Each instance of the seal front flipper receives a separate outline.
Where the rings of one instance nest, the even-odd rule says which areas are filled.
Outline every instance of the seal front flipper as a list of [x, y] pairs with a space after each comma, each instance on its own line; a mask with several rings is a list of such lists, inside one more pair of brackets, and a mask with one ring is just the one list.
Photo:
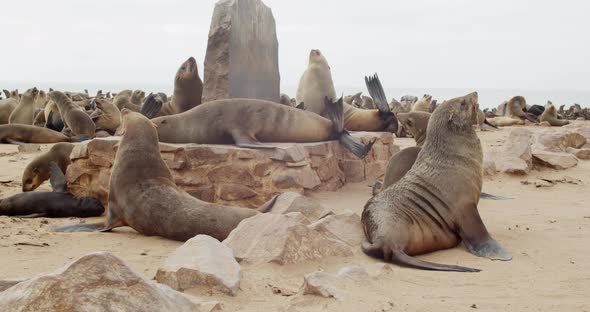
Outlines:
[[50, 164], [50, 183], [54, 192], [58, 192], [65, 193], [67, 192], [67, 183], [65, 175], [63, 173], [57, 164], [53, 161], [51, 161]]
[[370, 95], [373, 99], [375, 104], [378, 109], [379, 117], [385, 124], [389, 125], [387, 128], [393, 133], [398, 133], [399, 123], [395, 114], [391, 110], [388, 103], [384, 90], [376, 72], [373, 77], [365, 77], [365, 83]]
[[99, 223], [87, 224], [83, 223], [66, 225], [54, 228], [55, 233], [56, 232], [65, 232], [69, 233], [74, 232], [102, 232], [104, 227], [104, 223]]
[[355, 141], [348, 131], [344, 130], [344, 113], [343, 100], [342, 96], [337, 102], [332, 102], [332, 100], [326, 96], [324, 100], [326, 111], [325, 110], [326, 115], [333, 125], [334, 137], [338, 139], [340, 143], [358, 157], [362, 159], [367, 155], [375, 141], [375, 140], [365, 145]]
[[298, 109], [305, 110], [305, 107], [304, 102], [299, 103], [296, 107]]
[[509, 200], [514, 199], [514, 197], [510, 197], [500, 196], [483, 192], [481, 192], [480, 197], [480, 199], [497, 200]]
[[34, 214], [24, 215], [16, 215], [13, 217], [18, 218], [34, 218], [45, 217], [48, 215], [45, 213], [32, 213]]
[[461, 212], [461, 224], [459, 224], [459, 234], [462, 239], [465, 246], [469, 252], [477, 256], [488, 258], [494, 260], [499, 260], [508, 261], [512, 259], [511, 254], [507, 251], [496, 241], [491, 237], [484, 224], [479, 214], [475, 205], [474, 205]]
[[400, 250], [395, 250], [391, 248], [384, 247], [384, 246], [381, 242], [371, 243], [365, 239], [362, 243], [362, 249], [364, 253], [370, 256], [378, 258], [382, 258], [386, 261], [390, 261], [399, 265], [426, 270], [462, 272], [477, 272], [482, 271], [478, 269], [453, 265], [438, 264], [421, 260], [410, 256]]
[[253, 138], [242, 131], [238, 129], [234, 129], [233, 131], [232, 129], [231, 135], [235, 143], [238, 147], [258, 149], [274, 149], [277, 147], [269, 145], [265, 145], [260, 142], [254, 138]]
[[151, 92], [146, 99], [141, 107], [140, 113], [149, 119], [155, 118], [156, 116], [160, 111], [163, 105], [163, 102], [159, 96], [160, 95], [155, 95]]

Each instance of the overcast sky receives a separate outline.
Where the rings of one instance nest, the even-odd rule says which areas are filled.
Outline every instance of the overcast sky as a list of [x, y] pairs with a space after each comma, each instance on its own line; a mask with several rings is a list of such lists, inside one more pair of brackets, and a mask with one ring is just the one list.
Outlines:
[[[450, 0], [397, 1], [385, 0], [295, 0], [264, 0], [275, 16], [279, 43], [279, 57], [282, 85], [296, 85], [307, 64], [309, 49], [321, 49], [328, 59], [336, 86], [363, 86], [363, 75], [378, 72], [388, 87], [473, 88], [563, 90], [590, 90], [590, 83], [590, 1], [550, 0], [496, 0], [492, 1]], [[203, 0], [108, 0], [94, 1], [72, 0], [32, 1], [3, 1], [0, 22], [2, 34], [0, 81], [47, 82], [171, 85], [177, 66], [189, 56], [196, 57], [202, 77], [208, 31], [215, 1]]]

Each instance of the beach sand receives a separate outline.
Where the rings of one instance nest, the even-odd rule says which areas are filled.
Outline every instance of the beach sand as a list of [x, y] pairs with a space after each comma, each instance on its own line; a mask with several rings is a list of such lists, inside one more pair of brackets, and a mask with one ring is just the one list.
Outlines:
[[[342, 300], [299, 294], [289, 295], [297, 292], [303, 283], [303, 276], [314, 271], [336, 272], [345, 266], [356, 265], [372, 270], [380, 260], [367, 257], [357, 247], [354, 256], [345, 258], [328, 258], [321, 261], [281, 266], [276, 264], [242, 265], [241, 289], [235, 298], [204, 288], [191, 289], [186, 292], [206, 301], [221, 301], [224, 311], [518, 311], [590, 311], [590, 203], [589, 199], [590, 161], [581, 161], [576, 167], [559, 171], [550, 169], [534, 170], [527, 176], [511, 176], [500, 174], [484, 178], [484, 192], [515, 198], [501, 201], [480, 200], [479, 210], [489, 231], [514, 256], [511, 262], [493, 261], [471, 255], [463, 246], [418, 257], [428, 261], [472, 267], [483, 269], [478, 273], [461, 273], [424, 271], [391, 265], [392, 270], [365, 281], [353, 282], [346, 286], [346, 294]], [[152, 279], [158, 267], [170, 253], [183, 243], [160, 238], [140, 235], [129, 228], [119, 228], [110, 233], [53, 233], [50, 226], [76, 222], [68, 219], [24, 219], [0, 216], [0, 279], [8, 278], [29, 277], [39, 273], [52, 271], [90, 252], [101, 251], [109, 252], [127, 261], [132, 268]], [[20, 192], [22, 171], [28, 162], [40, 153], [18, 153], [15, 145], [0, 145], [0, 198]], [[363, 183], [349, 184], [337, 192], [320, 192], [308, 194], [335, 212], [353, 211], [360, 215], [364, 205], [371, 195], [370, 180]], [[543, 178], [559, 179], [566, 177], [582, 180], [580, 184], [559, 184], [544, 188], [521, 184], [521, 181]], [[479, 133], [484, 149], [502, 144], [510, 128]], [[413, 146], [413, 139], [396, 139], [396, 145]], [[273, 293], [273, 287], [282, 289], [284, 295]], [[86, 222], [98, 222], [104, 218], [89, 218]], [[51, 190], [46, 182], [39, 190]], [[42, 145], [42, 151], [48, 150], [49, 145]], [[41, 246], [21, 245], [31, 243]]]

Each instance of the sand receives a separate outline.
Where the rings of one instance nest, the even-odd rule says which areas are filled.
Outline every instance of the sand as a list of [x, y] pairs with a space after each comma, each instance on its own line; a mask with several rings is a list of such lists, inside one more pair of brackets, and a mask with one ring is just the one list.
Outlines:
[[[471, 255], [462, 246], [421, 256], [425, 260], [448, 264], [455, 264], [483, 269], [481, 273], [460, 273], [423, 271], [391, 265], [392, 273], [378, 275], [370, 280], [347, 285], [347, 294], [343, 300], [296, 294], [303, 282], [303, 275], [318, 270], [334, 272], [345, 266], [356, 265], [372, 269], [379, 260], [367, 257], [358, 249], [353, 257], [325, 259], [319, 262], [280, 266], [275, 264], [242, 265], [243, 274], [240, 293], [234, 298], [202, 287], [186, 291], [205, 300], [214, 300], [222, 303], [224, 311], [503, 311], [590, 311], [590, 208], [589, 193], [590, 161], [580, 161], [577, 167], [560, 171], [545, 169], [520, 177], [498, 174], [484, 180], [484, 191], [495, 195], [514, 196], [512, 200], [497, 201], [481, 200], [479, 207], [482, 217], [493, 237], [513, 254], [511, 262], [493, 261]], [[154, 276], [158, 266], [181, 243], [157, 237], [145, 237], [128, 228], [117, 229], [111, 233], [52, 233], [51, 226], [78, 221], [66, 219], [23, 219], [0, 216], [0, 279], [26, 277], [56, 269], [89, 252], [106, 251], [124, 259], [137, 271], [150, 278]], [[21, 187], [20, 176], [27, 163], [39, 153], [18, 153], [15, 145], [0, 145], [0, 198], [19, 192]], [[335, 212], [354, 211], [360, 215], [365, 202], [372, 196], [368, 181], [364, 183], [349, 184], [337, 192], [321, 192], [309, 194]], [[502, 144], [510, 129], [479, 133], [484, 149]], [[565, 177], [580, 180], [579, 184], [559, 183], [551, 187], [537, 188], [520, 182], [541, 178], [560, 179]], [[413, 146], [413, 139], [396, 139], [396, 145]], [[85, 222], [98, 222], [104, 218], [89, 218]], [[285, 295], [272, 293], [278, 287]], [[49, 190], [48, 184], [44, 184], [40, 189]], [[48, 150], [49, 145], [42, 145], [42, 151]], [[31, 243], [39, 246], [21, 245]]]

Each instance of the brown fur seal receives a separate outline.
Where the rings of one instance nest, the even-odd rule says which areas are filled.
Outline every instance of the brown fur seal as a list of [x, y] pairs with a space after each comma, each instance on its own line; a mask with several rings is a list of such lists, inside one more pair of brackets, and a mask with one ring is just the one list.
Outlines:
[[[93, 230], [108, 231], [117, 227], [128, 226], [145, 235], [156, 235], [175, 240], [185, 241], [199, 234], [209, 235], [221, 241], [244, 219], [260, 213], [252, 209], [224, 206], [198, 200], [176, 186], [174, 179], [160, 154], [158, 140], [158, 134], [153, 123], [142, 115], [124, 109], [122, 116], [123, 135], [116, 156], [111, 174], [107, 220], [103, 224], [75, 225], [62, 227], [56, 231], [70, 231]], [[264, 205], [260, 210], [267, 211], [276, 197], [268, 205]]]
[[74, 135], [83, 135], [93, 137], [96, 129], [96, 126], [88, 114], [79, 107], [74, 104], [64, 93], [57, 91], [53, 91], [49, 93], [49, 97], [57, 104], [60, 114], [65, 125], [71, 130]]
[[78, 136], [69, 137], [59, 132], [46, 128], [38, 127], [30, 125], [14, 124], [7, 125], [0, 125], [0, 142], [3, 143], [17, 144], [24, 143], [46, 143], [44, 144], [63, 142], [77, 142], [91, 138], [91, 137], [82, 135]]
[[362, 103], [362, 92], [359, 92], [359, 93], [352, 95], [345, 96], [343, 100], [345, 104], [348, 104], [357, 107], [361, 107]]
[[551, 101], [548, 101], [545, 107], [545, 109], [540, 118], [540, 122], [547, 121], [552, 126], [562, 126], [566, 125], [570, 123], [568, 120], [561, 120], [557, 118], [557, 112], [555, 107], [552, 103]]
[[407, 113], [398, 113], [397, 116], [399, 122], [406, 130], [409, 133], [413, 136], [416, 142], [416, 146], [422, 146], [426, 138], [426, 132], [431, 113], [419, 111], [414, 111]]
[[416, 111], [429, 112], [430, 106], [430, 104], [432, 100], [432, 96], [427, 94], [423, 94], [425, 95], [418, 101], [413, 104], [412, 107], [411, 111]]
[[184, 113], [156, 118], [152, 120], [156, 126], [160, 141], [171, 143], [228, 144], [235, 144], [242, 147], [257, 148], [273, 148], [272, 146], [264, 145], [260, 142], [293, 142], [297, 143], [316, 142], [337, 139], [347, 148], [360, 158], [364, 157], [370, 148], [354, 141], [348, 132], [343, 129], [342, 116], [343, 103], [341, 98], [337, 103], [332, 103], [330, 99], [326, 98], [326, 113], [331, 119], [324, 118], [314, 113], [264, 100], [235, 98], [218, 100], [202, 104]]
[[140, 106], [131, 102], [131, 97], [133, 93], [133, 91], [129, 90], [125, 90], [120, 92], [114, 97], [113, 102], [113, 103], [119, 110], [128, 109], [135, 112], [139, 112], [141, 108]]
[[32, 160], [25, 168], [22, 177], [22, 191], [25, 192], [32, 191], [39, 187], [42, 183], [50, 178], [51, 170], [50, 164], [54, 161], [64, 174], [65, 174], [67, 167], [71, 164], [70, 156], [71, 152], [74, 147], [74, 144], [68, 143], [58, 143], [53, 146], [45, 153]]
[[34, 120], [35, 102], [37, 98], [39, 93], [38, 89], [35, 87], [27, 90], [21, 97], [21, 99], [18, 105], [12, 112], [9, 118], [9, 124], [23, 124], [32, 125]]
[[0, 124], [8, 124], [9, 122], [9, 118], [11, 114], [18, 105], [18, 100], [13, 98], [9, 98], [1, 100], [0, 101]]
[[202, 101], [202, 96], [203, 84], [198, 71], [198, 67], [196, 61], [193, 57], [191, 57], [184, 62], [183, 62], [177, 71], [174, 80], [174, 91], [170, 101], [165, 103], [157, 116], [164, 116], [182, 113], [200, 105]]
[[526, 99], [522, 96], [514, 96], [507, 102], [506, 107], [506, 111], [505, 116], [509, 116], [513, 118], [527, 119], [528, 120], [535, 123], [537, 122], [536, 118], [532, 115], [526, 113]]
[[90, 116], [98, 129], [104, 130], [112, 134], [114, 134], [117, 129], [120, 125], [121, 121], [121, 114], [119, 109], [110, 101], [106, 99], [94, 98], [94, 104], [96, 105], [96, 109]]
[[95, 217], [104, 214], [104, 208], [98, 199], [89, 197], [77, 198], [67, 191], [67, 182], [63, 173], [55, 163], [51, 162], [51, 175], [50, 180], [53, 192], [34, 192], [20, 193], [4, 199], [0, 199], [0, 215], [4, 215], [26, 217], [55, 217], [59, 218], [70, 217]]
[[385, 189], [367, 202], [362, 213], [362, 221], [366, 239], [362, 244], [362, 249], [366, 254], [407, 266], [423, 269], [448, 271], [475, 272], [480, 270], [459, 266], [438, 264], [420, 260], [411, 256], [457, 246], [462, 241], [469, 251], [475, 255], [495, 259], [510, 260], [511, 256], [489, 235], [477, 210], [482, 184], [482, 167], [483, 155], [480, 142], [471, 124], [472, 114], [476, 114], [477, 92], [446, 101], [432, 114], [429, 123], [426, 140], [413, 166], [398, 182]]
[[501, 116], [500, 117], [488, 118], [486, 120], [488, 123], [496, 127], [500, 127], [518, 125], [524, 125], [524, 121], [520, 119], [513, 118], [509, 117]]
[[331, 74], [331, 70], [326, 59], [320, 50], [312, 49], [309, 54], [309, 60], [307, 69], [304, 72], [300, 80], [296, 96], [296, 103], [298, 104], [303, 102], [305, 110], [315, 113], [322, 116], [326, 117], [325, 113], [324, 98], [327, 97], [333, 99], [337, 98]]
[[40, 90], [36, 100], [35, 103], [35, 108], [38, 109], [43, 109], [45, 106], [48, 100], [48, 98], [47, 94], [44, 90]]

